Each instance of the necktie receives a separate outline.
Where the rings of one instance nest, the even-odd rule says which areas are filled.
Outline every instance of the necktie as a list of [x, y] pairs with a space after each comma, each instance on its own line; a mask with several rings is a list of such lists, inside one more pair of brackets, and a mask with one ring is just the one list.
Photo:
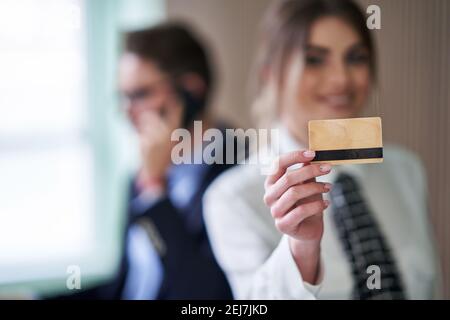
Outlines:
[[129, 268], [122, 296], [122, 299], [131, 300], [147, 300], [156, 299], [160, 287], [162, 282], [163, 274], [163, 267], [157, 252], [149, 240], [145, 230], [136, 223], [130, 227], [127, 239], [127, 256], [129, 263]]
[[[354, 281], [354, 286], [352, 298], [364, 300], [369, 299], [405, 299], [400, 275], [388, 245], [377, 222], [371, 213], [368, 205], [363, 198], [359, 184], [351, 175], [341, 173], [337, 178], [330, 193], [331, 204], [333, 209], [333, 218], [342, 245], [348, 259], [352, 267], [352, 274]], [[369, 277], [373, 274], [371, 270], [378, 270], [380, 277], [378, 287], [368, 284]]]
[[[131, 219], [134, 220], [129, 229], [126, 242], [127, 248], [127, 258], [129, 266], [122, 295], [122, 299], [135, 300], [148, 300], [157, 298], [163, 283], [165, 272], [160, 256], [154, 242], [154, 239], [150, 240], [147, 231], [139, 221], [139, 218], [149, 212], [150, 218], [152, 213], [151, 209], [159, 199], [141, 195], [134, 196], [130, 201], [129, 208]], [[186, 216], [190, 211], [186, 210], [195, 194], [199, 187], [200, 180], [205, 173], [203, 165], [179, 165], [171, 167], [168, 177], [168, 188], [167, 192], [171, 201], [185, 221], [187, 227], [194, 233], [201, 227], [200, 223], [202, 222], [199, 217], [190, 216]]]

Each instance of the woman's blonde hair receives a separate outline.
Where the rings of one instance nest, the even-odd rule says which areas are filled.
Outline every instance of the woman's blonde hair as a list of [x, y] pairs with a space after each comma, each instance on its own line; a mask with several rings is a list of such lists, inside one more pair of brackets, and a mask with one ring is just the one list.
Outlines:
[[375, 78], [375, 67], [376, 61], [373, 40], [367, 27], [364, 14], [358, 6], [351, 0], [280, 0], [273, 3], [266, 12], [261, 25], [258, 53], [254, 66], [251, 87], [253, 100], [252, 110], [259, 126], [267, 129], [277, 117], [278, 107], [281, 103], [283, 86], [285, 85], [288, 67], [292, 67], [295, 61], [296, 68], [292, 72], [300, 73], [303, 58], [302, 53], [307, 44], [309, 32], [313, 23], [320, 18], [327, 16], [336, 16], [342, 18], [358, 32], [362, 42], [369, 52], [369, 64], [373, 78]]

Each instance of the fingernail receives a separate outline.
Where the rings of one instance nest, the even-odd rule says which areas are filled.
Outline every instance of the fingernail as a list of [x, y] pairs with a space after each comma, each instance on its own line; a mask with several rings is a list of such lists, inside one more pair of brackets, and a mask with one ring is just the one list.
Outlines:
[[315, 155], [315, 151], [309, 150], [305, 151], [304, 150], [303, 155], [306, 157], [314, 157]]
[[331, 190], [332, 186], [330, 183], [326, 183], [325, 182], [324, 187], [327, 191]]
[[323, 200], [324, 206], [327, 207], [329, 206], [330, 202], [327, 200]]
[[327, 164], [322, 165], [320, 167], [320, 171], [325, 172], [327, 172], [331, 170], [331, 166]]

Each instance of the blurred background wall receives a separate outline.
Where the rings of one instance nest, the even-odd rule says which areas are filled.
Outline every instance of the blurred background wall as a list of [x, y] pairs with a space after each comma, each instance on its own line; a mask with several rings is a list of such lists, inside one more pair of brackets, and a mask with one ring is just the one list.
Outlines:
[[[444, 298], [450, 298], [450, 171], [447, 167], [450, 153], [450, 131], [448, 127], [450, 123], [450, 40], [450, 0], [358, 0], [365, 10], [369, 4], [379, 5], [381, 9], [381, 29], [373, 31], [376, 37], [379, 54], [379, 85], [366, 112], [367, 115], [381, 116], [383, 120], [383, 133], [385, 141], [399, 143], [418, 153], [427, 167], [431, 217], [440, 254], [443, 273]], [[193, 23], [204, 35], [210, 41], [218, 62], [221, 82], [217, 92], [215, 106], [219, 115], [237, 126], [247, 127], [251, 125], [247, 82], [256, 44], [258, 23], [270, 0], [211, 0], [167, 0], [167, 13], [170, 18], [181, 18]]]

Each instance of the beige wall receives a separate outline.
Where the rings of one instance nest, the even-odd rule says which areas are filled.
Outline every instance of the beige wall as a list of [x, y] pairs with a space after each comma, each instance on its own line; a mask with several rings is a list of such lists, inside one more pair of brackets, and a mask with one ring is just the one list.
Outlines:
[[[445, 298], [450, 298], [450, 170], [448, 166], [450, 150], [450, 111], [450, 0], [359, 0], [365, 9], [368, 4], [378, 4], [381, 8], [382, 29], [374, 32], [378, 41], [380, 68], [380, 84], [367, 111], [368, 115], [380, 115], [383, 119], [383, 134], [385, 140], [402, 144], [417, 152], [424, 161], [428, 172], [431, 216], [440, 252], [444, 277]], [[219, 113], [237, 125], [244, 127], [250, 125], [250, 118], [246, 91], [249, 69], [254, 55], [258, 21], [269, 0], [167, 0], [169, 17], [183, 17], [194, 23], [211, 42], [219, 63], [221, 75], [221, 84], [217, 94], [216, 105]]]
[[443, 282], [445, 298], [450, 299], [450, 169], [448, 165], [450, 158], [450, 115], [449, 111], [450, 105], [450, 2], [446, 0], [398, 0], [394, 1], [384, 0], [360, 0], [365, 5], [372, 3], [381, 5], [382, 29], [376, 32], [378, 43], [380, 66], [380, 86], [374, 100], [368, 110], [368, 114], [380, 114], [383, 120], [384, 139], [402, 144], [417, 152], [425, 163], [427, 171], [430, 201], [430, 213], [440, 254], [442, 269], [444, 276]]
[[270, 0], [167, 0], [169, 17], [181, 18], [194, 24], [197, 28], [211, 43], [213, 51], [219, 66], [220, 80], [221, 84], [216, 96], [216, 102], [214, 106], [222, 118], [228, 119], [236, 126], [247, 126], [251, 123], [248, 108], [247, 81], [249, 77], [249, 70], [254, 54], [258, 25], [261, 16]]

